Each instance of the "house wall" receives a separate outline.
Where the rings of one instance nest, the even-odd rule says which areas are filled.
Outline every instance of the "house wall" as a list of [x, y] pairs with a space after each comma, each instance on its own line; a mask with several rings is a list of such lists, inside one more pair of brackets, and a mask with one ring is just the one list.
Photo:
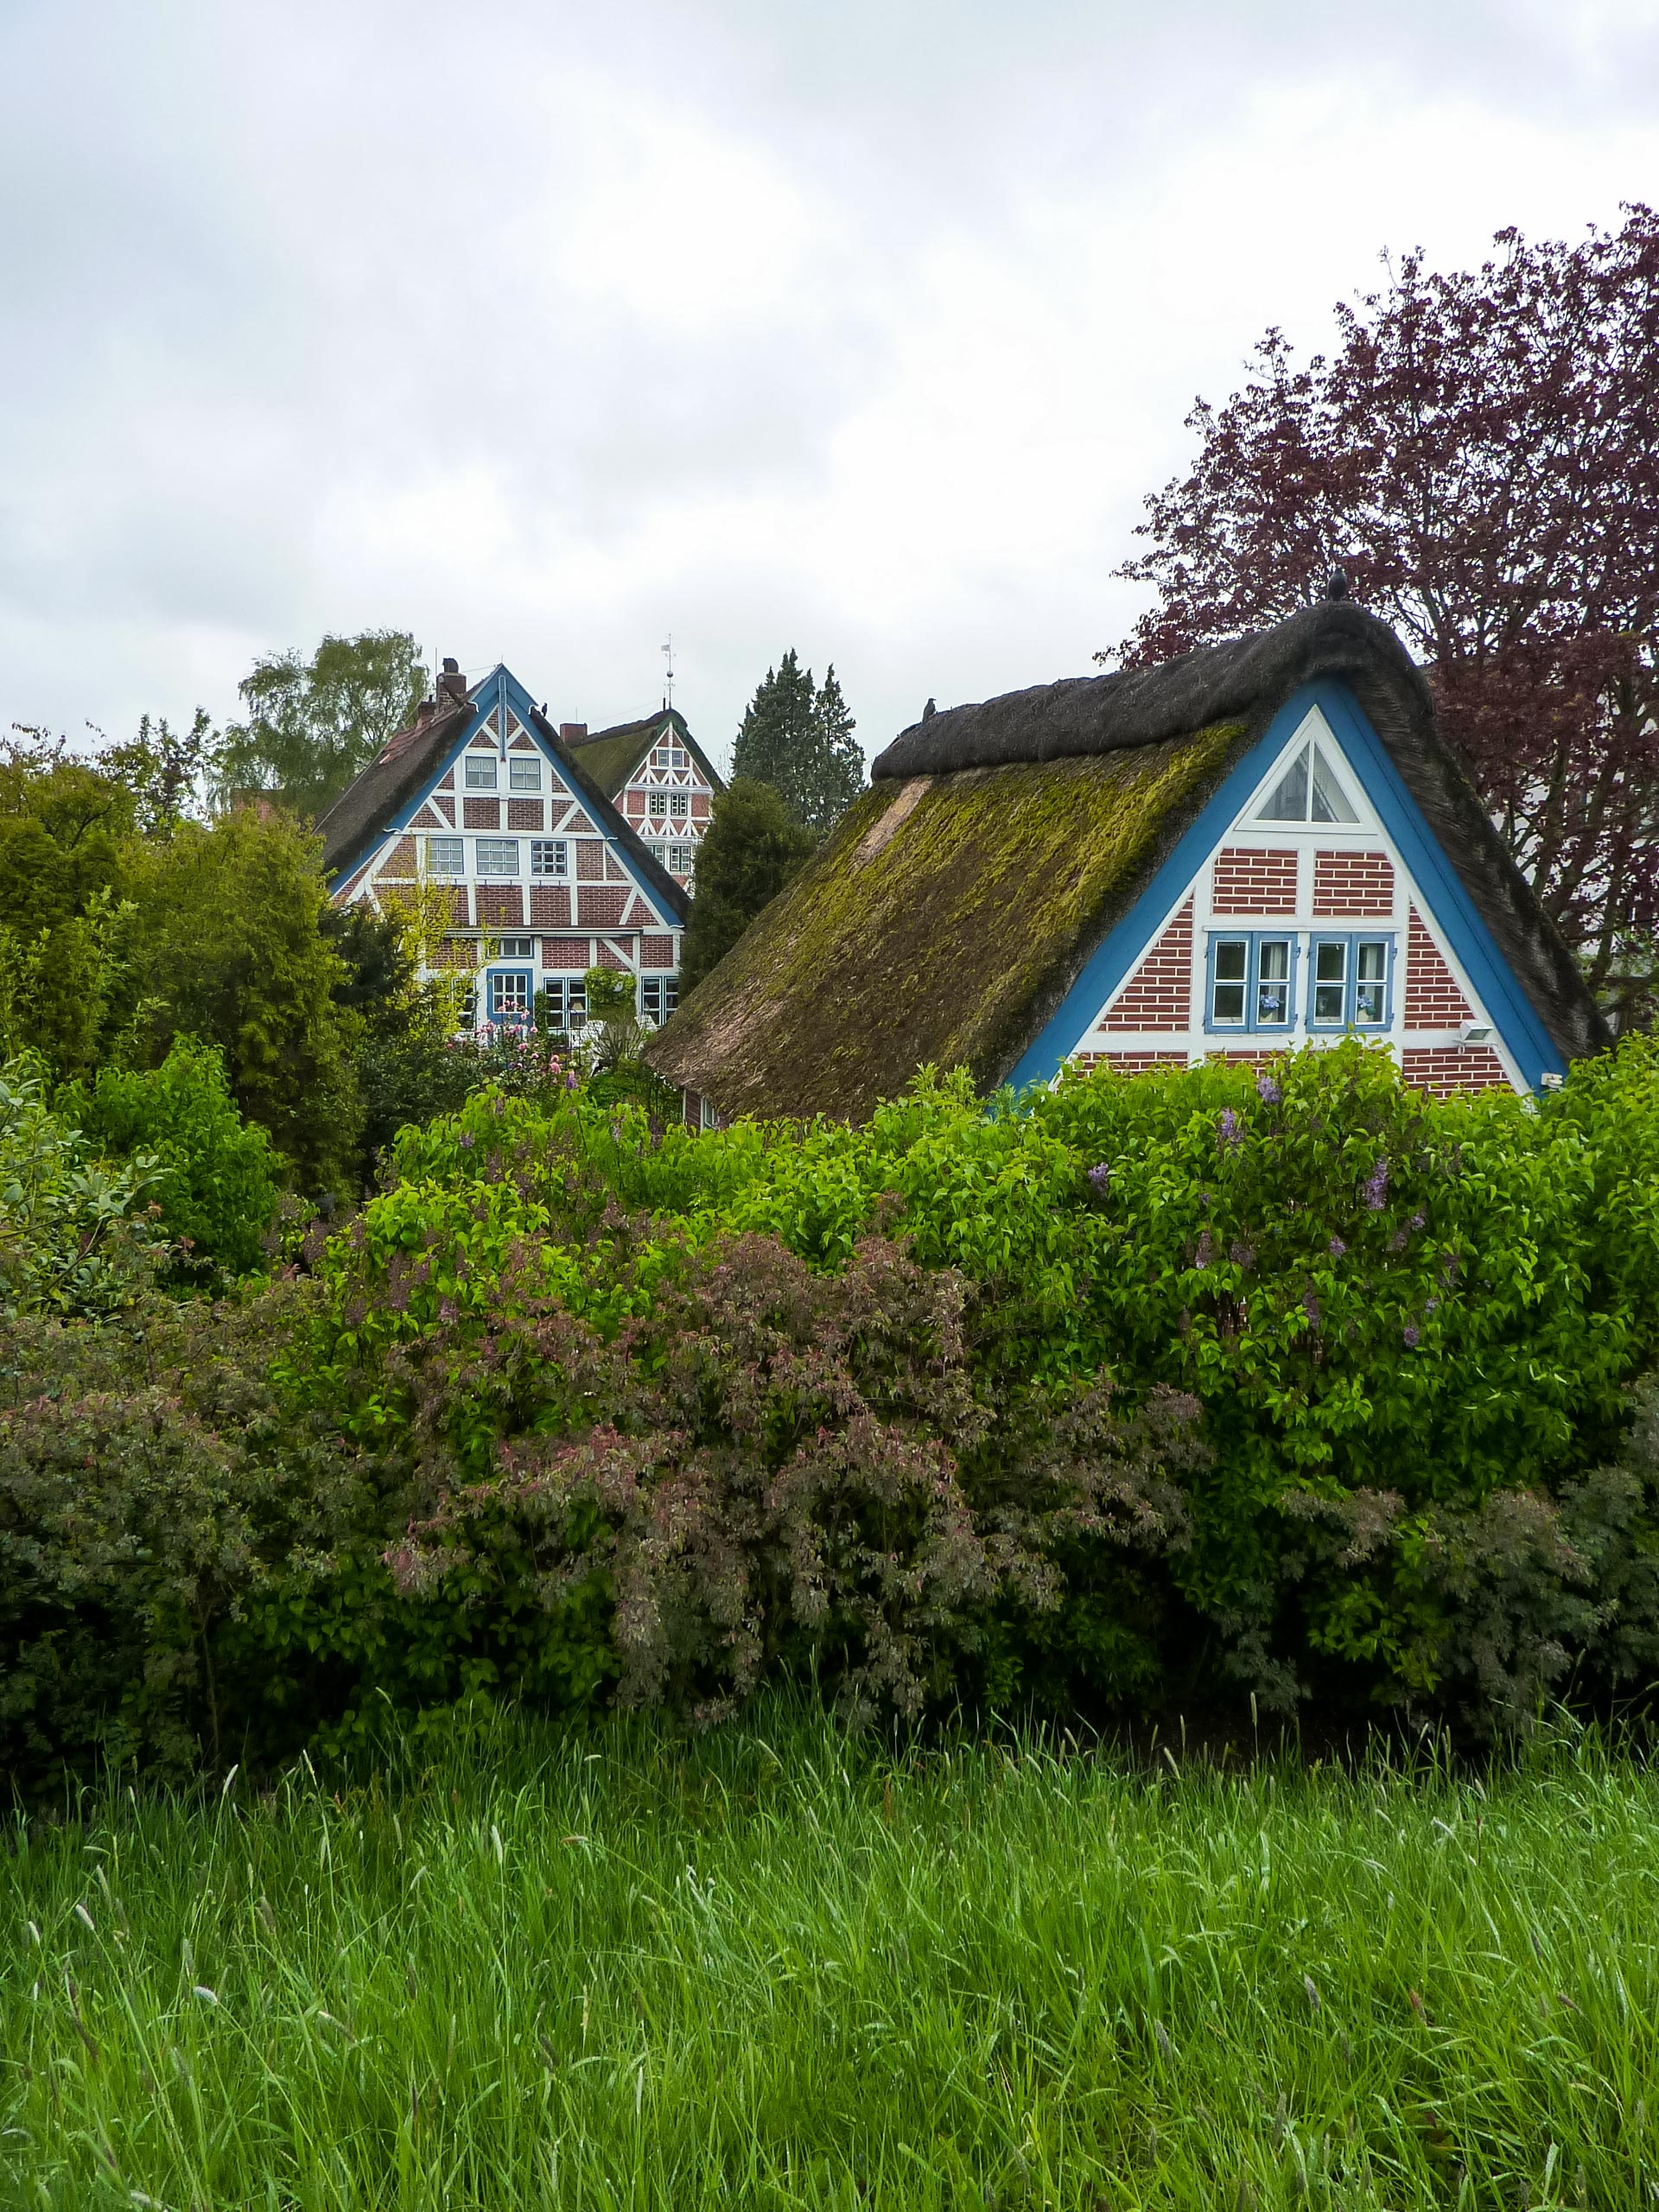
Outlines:
[[458, 753], [336, 894], [339, 904], [362, 899], [381, 908], [425, 887], [446, 901], [450, 923], [434, 966], [476, 976], [474, 1020], [523, 1019], [538, 992], [549, 993], [556, 1018], [579, 1027], [586, 1018], [581, 982], [588, 969], [604, 966], [638, 976], [640, 1014], [652, 1022], [665, 1019], [675, 1001], [683, 929], [643, 887], [616, 842], [592, 817], [555, 753], [520, 720], [504, 682]]
[[[1066, 1057], [1080, 1067], [1109, 1065], [1130, 1073], [1212, 1056], [1253, 1065], [1281, 1052], [1357, 1035], [1386, 1046], [1409, 1080], [1438, 1096], [1501, 1085], [1527, 1087], [1478, 993], [1324, 716], [1314, 708], [1273, 762], [1243, 810], [1177, 895], [1143, 954], [1082, 1028]], [[1316, 741], [1356, 820], [1289, 822], [1261, 818], [1301, 748]], [[1380, 1020], [1375, 988], [1362, 997], [1362, 969], [1382, 985]], [[1485, 1038], [1465, 1038], [1465, 1028], [1485, 1029]], [[1230, 987], [1241, 968], [1242, 992]]]
[[618, 808], [665, 871], [689, 890], [695, 876], [696, 849], [707, 829], [715, 793], [691, 751], [670, 725], [660, 741], [651, 747], [616, 798]]

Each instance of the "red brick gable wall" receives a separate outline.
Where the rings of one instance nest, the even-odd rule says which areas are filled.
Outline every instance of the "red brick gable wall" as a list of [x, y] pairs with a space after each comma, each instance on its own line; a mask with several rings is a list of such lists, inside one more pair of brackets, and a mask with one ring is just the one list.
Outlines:
[[1219, 916], [1287, 916], [1294, 913], [1297, 901], [1297, 851], [1293, 849], [1259, 849], [1224, 848], [1215, 855], [1212, 876], [1212, 911]]
[[1404, 1047], [1402, 1057], [1403, 1080], [1439, 1097], [1506, 1085], [1509, 1081], [1497, 1052], [1488, 1045], [1472, 1045], [1432, 1047]]
[[1098, 1025], [1103, 1030], [1136, 1031], [1184, 1030], [1191, 1026], [1193, 923], [1194, 903], [1191, 895], [1139, 965]]
[[1395, 897], [1394, 868], [1388, 855], [1379, 852], [1318, 852], [1315, 856], [1313, 912], [1316, 917], [1388, 917], [1393, 913]]
[[1103, 1064], [1120, 1074], [1131, 1075], [1144, 1073], [1157, 1066], [1168, 1065], [1184, 1067], [1188, 1064], [1185, 1052], [1147, 1049], [1100, 1052], [1079, 1052], [1072, 1056], [1071, 1064], [1087, 1071]]
[[1438, 1029], [1454, 1027], [1471, 1018], [1471, 1010], [1414, 906], [1410, 910], [1408, 940], [1405, 1000], [1403, 1023], [1407, 1029]]

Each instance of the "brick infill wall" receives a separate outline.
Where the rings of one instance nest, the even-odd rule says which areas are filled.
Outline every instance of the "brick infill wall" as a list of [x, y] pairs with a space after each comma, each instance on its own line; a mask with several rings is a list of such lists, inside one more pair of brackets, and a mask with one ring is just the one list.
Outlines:
[[1193, 901], [1190, 896], [1122, 989], [1118, 997], [1099, 1021], [1098, 1028], [1106, 1031], [1179, 1031], [1190, 1027], [1193, 925]]

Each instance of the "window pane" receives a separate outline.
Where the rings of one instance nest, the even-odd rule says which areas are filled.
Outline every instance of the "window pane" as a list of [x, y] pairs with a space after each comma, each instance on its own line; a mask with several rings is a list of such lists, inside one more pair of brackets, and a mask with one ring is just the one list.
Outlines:
[[466, 789], [494, 791], [497, 787], [498, 763], [494, 753], [468, 753], [465, 763], [465, 785]]
[[1211, 1021], [1217, 1024], [1243, 1023], [1245, 1017], [1245, 994], [1249, 945], [1244, 939], [1219, 940], [1213, 944], [1213, 982], [1211, 1003]]
[[1256, 1020], [1258, 1026], [1284, 1026], [1289, 1019], [1289, 940], [1261, 940], [1258, 948]]
[[490, 979], [492, 1014], [497, 1019], [527, 1015], [530, 1010], [531, 979], [527, 974], [513, 973], [504, 975], [493, 975]]
[[1348, 946], [1345, 940], [1318, 941], [1313, 948], [1314, 984], [1312, 1019], [1317, 1023], [1341, 1025], [1345, 1017], [1345, 988]]
[[477, 870], [480, 876], [516, 877], [519, 871], [519, 842], [516, 839], [479, 838], [477, 842]]
[[538, 757], [514, 755], [510, 761], [510, 788], [514, 791], [539, 791], [542, 787], [541, 761]]
[[1381, 1027], [1386, 1020], [1387, 943], [1372, 941], [1361, 943], [1357, 949], [1357, 977], [1355, 1020], [1357, 1025]]
[[1312, 819], [1319, 823], [1355, 823], [1358, 818], [1320, 748], [1316, 745], [1313, 749]]
[[533, 957], [534, 940], [527, 937], [503, 937], [496, 940], [497, 956], [501, 957], [521, 958]]
[[671, 814], [677, 817], [685, 818], [689, 814], [689, 795], [682, 792], [671, 795], [670, 809]]
[[432, 837], [428, 840], [428, 862], [429, 874], [435, 876], [461, 876], [464, 873], [464, 841], [459, 837]]
[[1301, 822], [1307, 818], [1309, 747], [1304, 746], [1268, 798], [1259, 818], [1272, 821]]
[[534, 877], [564, 877], [568, 872], [567, 848], [563, 841], [537, 840], [531, 843], [531, 873]]

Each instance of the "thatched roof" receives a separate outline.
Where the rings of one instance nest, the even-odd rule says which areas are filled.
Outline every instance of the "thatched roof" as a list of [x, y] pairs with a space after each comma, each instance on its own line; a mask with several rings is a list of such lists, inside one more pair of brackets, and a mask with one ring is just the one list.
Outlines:
[[658, 742], [672, 742], [688, 749], [715, 792], [724, 790], [723, 782], [707, 759], [677, 709], [664, 708], [639, 721], [611, 727], [566, 742], [569, 750], [594, 782], [610, 797], [614, 798], [636, 771], [647, 752]]
[[[464, 740], [482, 694], [494, 683], [499, 669], [461, 697], [447, 696], [414, 724], [391, 736], [377, 757], [319, 819], [325, 874], [340, 876], [366, 855], [379, 837], [387, 833], [427, 785], [441, 772], [446, 757]], [[554, 725], [525, 700], [520, 716], [537, 735], [598, 829], [626, 851], [628, 863], [667, 917], [683, 922], [690, 904], [687, 892], [657, 861], [588, 768], [562, 741]]]
[[1392, 631], [1348, 603], [1325, 603], [1272, 630], [1143, 671], [1068, 681], [931, 715], [901, 734], [874, 763], [873, 784], [801, 876], [772, 904], [646, 1050], [657, 1071], [734, 1113], [864, 1116], [923, 1065], [967, 1065], [982, 1091], [1002, 1082], [1056, 1010], [1094, 949], [1130, 908], [1192, 821], [1298, 689], [1323, 677], [1348, 683], [1563, 1059], [1599, 1048], [1607, 1033], [1572, 957], [1514, 865], [1435, 728], [1427, 685]]

